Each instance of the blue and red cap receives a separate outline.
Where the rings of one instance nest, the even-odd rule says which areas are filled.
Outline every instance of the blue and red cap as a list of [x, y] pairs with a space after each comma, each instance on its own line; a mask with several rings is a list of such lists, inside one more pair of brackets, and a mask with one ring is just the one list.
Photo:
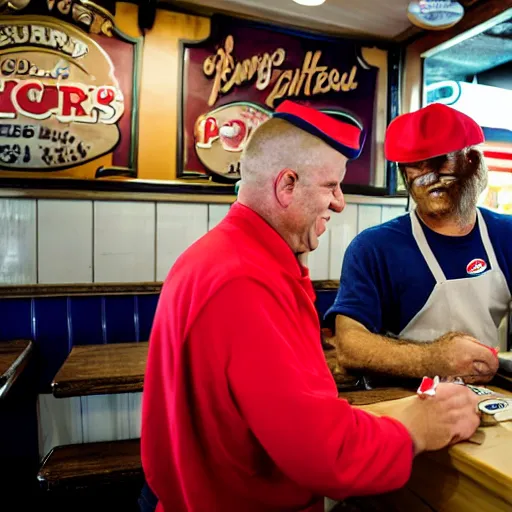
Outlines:
[[286, 100], [275, 109], [273, 117], [283, 119], [303, 130], [308, 132], [322, 140], [330, 146], [351, 160], [358, 158], [362, 151], [364, 143], [364, 131], [359, 127], [340, 120], [330, 115], [310, 107], [298, 104], [289, 100]]

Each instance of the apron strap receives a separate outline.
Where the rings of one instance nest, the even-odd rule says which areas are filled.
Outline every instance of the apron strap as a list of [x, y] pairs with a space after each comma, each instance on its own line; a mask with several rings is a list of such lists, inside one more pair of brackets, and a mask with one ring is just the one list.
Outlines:
[[416, 212], [413, 210], [410, 214], [413, 235], [424, 258], [437, 283], [446, 281], [446, 277], [432, 251], [427, 241], [423, 230], [418, 219]]
[[493, 270], [500, 270], [500, 269], [495, 253], [494, 249], [490, 240], [487, 227], [482, 215], [479, 209], [477, 207], [477, 214], [480, 233], [481, 239], [488, 257], [490, 265]]

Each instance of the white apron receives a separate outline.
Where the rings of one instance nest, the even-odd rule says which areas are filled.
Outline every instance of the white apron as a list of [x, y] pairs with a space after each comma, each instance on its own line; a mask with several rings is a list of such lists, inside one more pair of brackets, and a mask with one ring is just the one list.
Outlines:
[[[461, 331], [471, 335], [484, 344], [495, 347], [499, 345], [498, 327], [508, 310], [511, 299], [511, 295], [504, 275], [499, 267], [494, 250], [490, 241], [486, 225], [481, 213], [477, 210], [479, 231], [491, 269], [477, 276], [451, 280], [447, 280], [427, 241], [415, 211], [411, 211], [412, 232], [420, 250], [436, 281], [436, 285], [424, 306], [412, 319], [399, 335], [400, 338], [421, 342], [433, 340], [450, 331]], [[506, 346], [500, 346], [500, 350], [506, 350]]]

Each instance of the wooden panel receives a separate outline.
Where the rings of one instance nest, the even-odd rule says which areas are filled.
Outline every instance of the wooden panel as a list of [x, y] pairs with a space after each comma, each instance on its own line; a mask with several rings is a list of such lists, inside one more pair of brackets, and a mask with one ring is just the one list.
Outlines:
[[208, 230], [210, 230], [218, 224], [227, 214], [231, 205], [208, 205]]
[[82, 417], [80, 398], [57, 399], [52, 394], [41, 394], [38, 398], [39, 453], [41, 458], [45, 456], [56, 446], [83, 442]]
[[129, 441], [115, 442], [93, 443], [58, 447], [46, 458], [38, 474], [38, 480], [43, 490], [73, 490], [94, 485], [118, 481], [125, 481], [132, 478], [138, 479], [142, 477], [142, 471], [140, 457], [140, 440], [130, 440]]
[[157, 246], [157, 261], [156, 259], [157, 271], [156, 278], [161, 281], [165, 280], [169, 270], [180, 255], [185, 250], [195, 241], [207, 232], [208, 228], [208, 205], [204, 204], [192, 204], [160, 203], [156, 205], [157, 211], [157, 230], [156, 234]]
[[178, 121], [177, 110], [177, 99], [180, 93], [180, 77], [179, 40], [201, 40], [207, 37], [210, 31], [210, 19], [161, 10], [157, 10], [157, 14], [153, 28], [147, 32], [144, 43], [141, 85], [138, 174], [139, 179], [163, 179], [170, 180], [176, 178], [177, 140]]
[[384, 206], [382, 207], [382, 211], [381, 222], [383, 223], [393, 219], [406, 213], [406, 211], [405, 207], [393, 206]]
[[359, 205], [358, 214], [358, 232], [360, 233], [366, 229], [377, 225], [381, 223], [381, 206], [365, 205]]
[[149, 203], [123, 202], [95, 202], [94, 207], [94, 282], [118, 282], [151, 281], [155, 280], [155, 204]]
[[357, 224], [358, 206], [355, 204], [347, 204], [344, 210], [339, 214], [333, 214], [329, 223], [330, 249], [329, 279], [340, 279], [342, 264], [346, 249], [357, 233]]
[[129, 407], [129, 396], [126, 394], [112, 394], [110, 395], [104, 395], [84, 396], [80, 397], [82, 412], [83, 438], [84, 443], [118, 440], [126, 439], [130, 438]]
[[33, 284], [37, 283], [36, 244], [36, 202], [32, 200], [0, 199], [0, 284]]
[[75, 346], [54, 379], [52, 385], [53, 394], [57, 397], [63, 397], [141, 391], [142, 387], [148, 348], [148, 341], [138, 343], [120, 343], [104, 345], [93, 345]]
[[76, 283], [92, 281], [93, 225], [93, 201], [38, 200], [38, 269], [39, 283]]

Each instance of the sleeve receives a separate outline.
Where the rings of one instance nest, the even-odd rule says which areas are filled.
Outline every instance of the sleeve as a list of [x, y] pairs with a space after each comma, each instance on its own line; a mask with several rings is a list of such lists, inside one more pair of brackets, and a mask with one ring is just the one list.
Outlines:
[[[326, 384], [331, 377], [324, 359], [312, 357], [309, 342], [300, 336], [301, 327], [282, 300], [278, 299], [270, 288], [253, 281], [245, 281], [225, 286], [218, 298], [225, 304], [230, 304], [229, 320], [222, 322], [222, 328], [216, 328], [209, 343], [216, 343], [215, 337], [220, 337], [219, 343], [225, 343], [227, 335], [230, 345], [228, 380], [233, 398], [255, 436], [273, 461], [290, 479], [318, 494], [336, 499], [387, 492], [402, 487], [410, 476], [413, 454], [412, 438], [402, 424], [390, 418], [379, 418], [349, 405], [346, 401], [338, 398], [335, 388], [326, 392]], [[318, 339], [310, 342], [318, 351]]]
[[343, 262], [339, 288], [335, 301], [325, 314], [325, 319], [328, 325], [334, 326], [335, 316], [339, 314], [349, 317], [365, 326], [370, 332], [379, 333], [383, 327], [382, 312], [385, 299], [379, 287], [379, 261], [375, 254], [374, 244], [369, 243], [365, 237], [366, 233], [362, 233], [351, 242], [346, 251]]

